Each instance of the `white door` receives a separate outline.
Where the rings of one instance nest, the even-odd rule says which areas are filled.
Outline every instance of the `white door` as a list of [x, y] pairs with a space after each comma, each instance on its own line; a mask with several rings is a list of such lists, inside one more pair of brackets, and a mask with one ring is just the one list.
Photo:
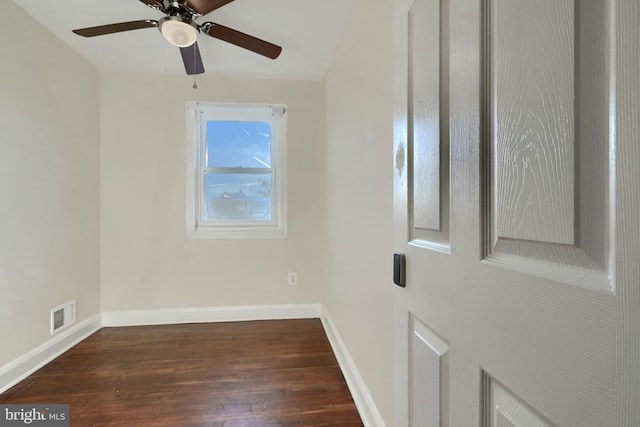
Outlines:
[[396, 287], [396, 426], [463, 427], [554, 426], [640, 426], [640, 3], [636, 0], [394, 0], [394, 168], [395, 250], [406, 255], [406, 288]]

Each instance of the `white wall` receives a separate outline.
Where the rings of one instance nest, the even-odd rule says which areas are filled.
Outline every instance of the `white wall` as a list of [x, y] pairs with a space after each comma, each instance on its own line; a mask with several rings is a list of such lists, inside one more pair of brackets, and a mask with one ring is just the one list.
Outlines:
[[[322, 82], [294, 82], [277, 80], [233, 79], [205, 76], [198, 79], [199, 90], [192, 89], [192, 80], [186, 76], [104, 73], [101, 77], [101, 303], [102, 311], [192, 307], [305, 303], [317, 303], [326, 280], [324, 127], [323, 86]], [[288, 240], [187, 240], [185, 220], [185, 101], [202, 101], [280, 103], [288, 103]], [[287, 285], [288, 271], [298, 271], [299, 283], [296, 287]]]
[[327, 156], [327, 203], [329, 255], [329, 280], [324, 302], [368, 386], [387, 425], [393, 425], [393, 359], [392, 206], [392, 5], [390, 0], [356, 0], [352, 9], [326, 80]]
[[0, 51], [0, 344], [0, 367], [50, 339], [50, 309], [76, 297], [79, 322], [99, 312], [99, 184], [98, 155], [99, 145], [98, 72], [11, 2], [3, 2]]

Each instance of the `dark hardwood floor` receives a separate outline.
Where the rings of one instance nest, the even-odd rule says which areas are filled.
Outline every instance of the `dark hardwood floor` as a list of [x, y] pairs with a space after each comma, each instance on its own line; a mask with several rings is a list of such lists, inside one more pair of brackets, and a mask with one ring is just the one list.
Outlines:
[[256, 426], [363, 426], [319, 319], [288, 320], [110, 328], [102, 329], [0, 396], [0, 403], [70, 404], [71, 426], [218, 426], [223, 427]]

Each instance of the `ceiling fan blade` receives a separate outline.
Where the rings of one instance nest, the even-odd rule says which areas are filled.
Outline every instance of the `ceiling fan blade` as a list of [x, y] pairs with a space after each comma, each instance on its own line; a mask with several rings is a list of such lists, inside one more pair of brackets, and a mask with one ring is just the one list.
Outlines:
[[201, 74], [205, 72], [203, 64], [197, 42], [191, 46], [183, 48], [180, 48], [180, 50], [185, 68], [187, 75]]
[[85, 28], [73, 30], [74, 33], [84, 37], [91, 37], [115, 33], [146, 28], [156, 27], [159, 23], [154, 20], [141, 20], [137, 21], [132, 21]]
[[[235, 0], [187, 0], [187, 4], [190, 8], [196, 12], [201, 15], [205, 15]], [[140, 1], [146, 1], [145, 0]]]
[[249, 35], [233, 29], [210, 22], [208, 22], [202, 25], [202, 31], [210, 36], [227, 42], [262, 55], [271, 59], [276, 59], [280, 54], [283, 48], [273, 44]]

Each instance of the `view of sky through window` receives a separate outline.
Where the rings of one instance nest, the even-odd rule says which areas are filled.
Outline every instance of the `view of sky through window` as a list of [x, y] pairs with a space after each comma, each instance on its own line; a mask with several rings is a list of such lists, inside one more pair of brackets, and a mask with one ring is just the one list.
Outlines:
[[[273, 176], [269, 170], [271, 166], [271, 124], [262, 122], [230, 121], [207, 121], [207, 138], [206, 167], [215, 170], [205, 173], [205, 220], [235, 220], [239, 219], [258, 220], [271, 220], [271, 189]], [[233, 172], [228, 169], [215, 171], [216, 168], [234, 168]]]
[[207, 168], [226, 167], [265, 168], [271, 168], [271, 124], [260, 122], [226, 121], [207, 121]]

